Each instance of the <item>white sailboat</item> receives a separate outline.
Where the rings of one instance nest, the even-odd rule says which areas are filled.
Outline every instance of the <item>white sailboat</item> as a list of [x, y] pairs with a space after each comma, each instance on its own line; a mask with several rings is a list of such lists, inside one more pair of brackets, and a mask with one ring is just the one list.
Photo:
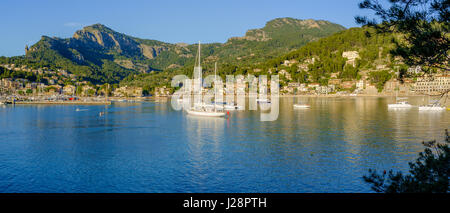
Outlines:
[[[194, 107], [190, 109], [186, 109], [186, 112], [191, 115], [199, 116], [216, 117], [221, 117], [225, 116], [225, 112], [221, 111], [217, 109], [216, 104], [213, 104], [212, 107], [209, 107], [209, 104], [206, 104], [202, 102], [200, 103], [194, 104]], [[195, 65], [194, 70], [197, 68], [197, 71], [201, 73], [200, 53], [201, 51], [200, 47], [200, 43], [199, 41], [198, 56], [198, 67], [196, 66]], [[202, 88], [202, 84], [201, 86], [200, 93], [199, 95], [201, 96]], [[215, 97], [216, 95], [216, 85], [214, 85], [215, 91]], [[217, 69], [217, 63], [215, 67], [215, 73]], [[200, 82], [200, 85], [201, 83], [201, 78], [199, 78]]]

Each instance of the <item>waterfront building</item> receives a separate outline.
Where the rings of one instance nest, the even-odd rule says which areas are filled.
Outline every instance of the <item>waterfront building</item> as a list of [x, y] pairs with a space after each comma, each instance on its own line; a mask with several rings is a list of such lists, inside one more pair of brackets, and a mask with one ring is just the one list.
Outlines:
[[328, 82], [329, 85], [340, 85], [342, 81], [341, 79], [329, 79]]
[[317, 93], [322, 94], [326, 94], [330, 93], [334, 91], [335, 87], [334, 85], [330, 85], [326, 86], [320, 86], [316, 88]]
[[364, 81], [365, 80], [359, 80], [356, 84], [356, 89], [363, 90], [365, 86]]
[[355, 81], [345, 81], [341, 83], [341, 87], [345, 89], [349, 89], [353, 87], [355, 85]]
[[308, 88], [314, 88], [315, 89], [321, 85], [318, 83], [310, 83], [309, 85], [308, 83]]
[[418, 77], [416, 82], [413, 87], [415, 92], [417, 93], [428, 94], [436, 94], [444, 92], [450, 89], [450, 75], [442, 75], [438, 76], [430, 76]]

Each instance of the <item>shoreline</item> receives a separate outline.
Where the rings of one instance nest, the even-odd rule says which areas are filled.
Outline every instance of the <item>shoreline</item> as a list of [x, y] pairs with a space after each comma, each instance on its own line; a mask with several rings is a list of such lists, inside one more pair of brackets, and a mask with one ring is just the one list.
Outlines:
[[31, 105], [35, 104], [42, 105], [111, 105], [111, 101], [105, 102], [83, 101], [18, 101], [13, 104], [19, 105], [23, 104], [24, 105]]
[[[17, 101], [14, 103], [10, 103], [8, 104], [27, 105], [34, 105], [32, 104], [39, 105], [110, 105], [114, 102], [120, 102], [120, 100], [133, 101], [154, 101], [159, 102], [160, 100], [164, 100], [171, 99], [172, 95], [167, 96], [156, 96], [134, 97], [109, 97], [107, 101], [93, 101], [89, 100], [83, 101], [84, 100], [72, 101]], [[303, 97], [308, 98], [346, 98], [369, 97], [396, 97], [396, 95], [390, 94], [376, 94], [372, 95], [366, 94], [360, 94], [355, 96], [345, 95], [328, 94], [328, 95], [324, 94], [318, 95], [305, 95], [307, 94], [300, 95], [286, 94], [282, 94], [278, 97], [287, 98]], [[401, 95], [401, 97], [425, 97], [432, 96], [434, 95], [412, 94], [407, 95]], [[248, 94], [245, 96], [248, 97]], [[270, 95], [267, 96], [270, 97]]]
[[[332, 94], [324, 95], [326, 94], [318, 95], [288, 95], [285, 94], [281, 95], [278, 96], [282, 97], [396, 97], [396, 95], [394, 94], [373, 94], [375, 95], [367, 94], [359, 94], [354, 96], [346, 95], [340, 95]], [[413, 94], [409, 94], [407, 95], [400, 95], [398, 96], [405, 97], [415, 97], [430, 96], [434, 96], [432, 95]]]
[[[396, 97], [396, 95], [394, 94], [377, 94], [373, 95], [367, 94], [361, 94], [353, 96], [347, 95], [340, 95], [332, 94], [324, 95], [326, 94], [316, 95], [300, 95], [284, 94], [280, 94], [279, 97], [343, 97], [341, 98], [350, 97]], [[400, 97], [422, 97], [433, 96], [437, 96], [439, 95], [434, 95], [414, 94], [409, 94], [407, 95], [397, 95]], [[170, 98], [173, 96], [171, 95], [169, 96], [154, 97], [151, 99], [159, 99]], [[248, 97], [248, 93], [244, 96]], [[270, 97], [270, 94], [268, 94], [267, 97]]]

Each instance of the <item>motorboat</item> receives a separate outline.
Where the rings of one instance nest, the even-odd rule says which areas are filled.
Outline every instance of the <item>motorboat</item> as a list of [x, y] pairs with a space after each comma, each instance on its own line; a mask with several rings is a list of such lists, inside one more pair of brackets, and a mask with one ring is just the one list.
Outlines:
[[388, 108], [410, 108], [413, 106], [406, 101], [401, 101], [399, 100], [408, 99], [406, 98], [396, 98], [396, 103], [394, 104], [388, 104]]

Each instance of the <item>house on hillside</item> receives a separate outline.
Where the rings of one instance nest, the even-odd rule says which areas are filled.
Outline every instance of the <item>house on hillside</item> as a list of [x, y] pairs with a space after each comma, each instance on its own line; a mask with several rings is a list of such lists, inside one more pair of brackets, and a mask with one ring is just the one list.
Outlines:
[[75, 94], [76, 90], [76, 87], [72, 85], [67, 85], [63, 87], [63, 93], [67, 95], [71, 95]]
[[133, 87], [123, 86], [114, 90], [113, 95], [117, 97], [142, 97], [143, 95], [143, 89], [140, 87]]
[[351, 64], [354, 68], [356, 65], [356, 59], [359, 58], [359, 54], [358, 51], [347, 51], [342, 53], [342, 57], [347, 58], [346, 64]]

